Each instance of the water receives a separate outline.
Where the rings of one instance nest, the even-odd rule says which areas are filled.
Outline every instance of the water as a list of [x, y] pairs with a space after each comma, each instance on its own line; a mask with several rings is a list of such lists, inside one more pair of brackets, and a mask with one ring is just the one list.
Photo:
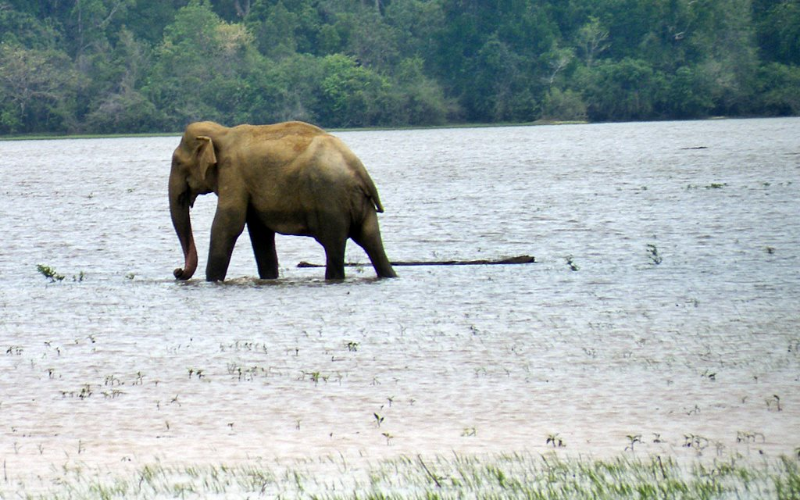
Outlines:
[[[3, 142], [0, 172], [0, 449], [6, 478], [57, 476], [64, 467], [93, 467], [109, 471], [148, 464], [236, 463], [336, 456], [352, 462], [409, 454], [513, 452], [556, 452], [597, 456], [667, 454], [683, 458], [794, 453], [800, 433], [800, 258], [800, 119], [776, 119], [449, 130], [338, 133], [366, 163], [387, 209], [380, 219], [386, 250], [392, 260], [489, 259], [524, 254], [536, 255], [537, 264], [516, 266], [400, 267], [397, 280], [376, 280], [371, 268], [349, 268], [345, 283], [325, 284], [322, 269], [297, 269], [298, 261], [324, 262], [323, 250], [310, 238], [278, 237], [281, 280], [259, 282], [246, 235], [237, 246], [226, 284], [178, 283], [170, 275], [184, 261], [169, 218], [166, 190], [169, 162], [177, 137]], [[201, 261], [197, 276], [203, 275], [215, 197], [200, 197], [192, 213]], [[41, 263], [66, 277], [52, 284], [36, 270]], [[351, 242], [347, 260], [365, 262], [367, 256]]]

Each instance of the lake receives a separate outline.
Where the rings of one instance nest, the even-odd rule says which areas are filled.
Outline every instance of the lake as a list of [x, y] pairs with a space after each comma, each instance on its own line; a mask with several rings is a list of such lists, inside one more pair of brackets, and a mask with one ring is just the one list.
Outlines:
[[[378, 187], [386, 212], [379, 216], [385, 247], [391, 260], [493, 259], [528, 254], [538, 262], [525, 265], [397, 268], [399, 279], [377, 280], [371, 267], [351, 267], [345, 282], [325, 283], [323, 269], [297, 268], [299, 261], [325, 263], [322, 248], [309, 238], [277, 237], [282, 277], [274, 282], [259, 281], [247, 236], [239, 240], [225, 284], [174, 281], [171, 271], [184, 262], [169, 216], [167, 190], [171, 154], [179, 137], [0, 142], [0, 228], [0, 449], [6, 480], [57, 476], [70, 466], [112, 471], [150, 464], [258, 463], [336, 456], [351, 463], [416, 454], [526, 452], [602, 456], [659, 454], [688, 459], [793, 454], [800, 440], [800, 119], [768, 119], [335, 133], [362, 159]], [[192, 214], [203, 277], [215, 196], [199, 197]], [[368, 262], [364, 252], [350, 241], [347, 261]], [[45, 266], [65, 278], [51, 283], [36, 266]]]

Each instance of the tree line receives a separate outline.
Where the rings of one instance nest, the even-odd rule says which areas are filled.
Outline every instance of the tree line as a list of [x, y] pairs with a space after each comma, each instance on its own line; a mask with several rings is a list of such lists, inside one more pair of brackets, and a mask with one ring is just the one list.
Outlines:
[[789, 0], [0, 0], [0, 134], [61, 133], [124, 133], [180, 131], [190, 121], [214, 120], [224, 124], [277, 122], [297, 118], [330, 127], [399, 126], [563, 120], [609, 121], [698, 118], [712, 116], [775, 116], [800, 114], [800, 1]]

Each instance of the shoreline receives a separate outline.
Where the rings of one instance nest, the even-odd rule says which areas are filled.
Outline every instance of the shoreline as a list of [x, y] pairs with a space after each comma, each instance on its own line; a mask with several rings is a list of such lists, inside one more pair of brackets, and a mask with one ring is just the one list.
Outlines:
[[[798, 118], [794, 116], [716, 116], [712, 117], [681, 120], [670, 119], [658, 120], [592, 122], [585, 120], [561, 120], [541, 119], [531, 122], [466, 123], [451, 123], [439, 125], [421, 126], [389, 126], [329, 128], [322, 127], [329, 133], [353, 132], [399, 131], [463, 129], [558, 126], [583, 125], [621, 124], [628, 123], [687, 122], [730, 120], [746, 120]], [[59, 140], [135, 138], [172, 137], [181, 137], [182, 131], [174, 132], [155, 132], [108, 134], [58, 134], [36, 133], [25, 135], [0, 135], [0, 142]]]

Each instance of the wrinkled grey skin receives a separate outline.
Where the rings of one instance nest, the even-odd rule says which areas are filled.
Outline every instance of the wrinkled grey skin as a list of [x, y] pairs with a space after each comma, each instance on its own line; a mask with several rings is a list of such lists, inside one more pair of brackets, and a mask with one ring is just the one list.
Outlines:
[[300, 122], [291, 122], [261, 126], [242, 125], [230, 128], [211, 122], [197, 122], [189, 125], [173, 154], [169, 185], [169, 198], [172, 221], [184, 252], [185, 266], [175, 270], [174, 275], [178, 280], [186, 280], [192, 277], [198, 265], [197, 251], [193, 237], [189, 211], [197, 196], [213, 192], [219, 197], [212, 228], [206, 275], [207, 281], [224, 281], [236, 240], [247, 225], [261, 279], [278, 278], [278, 262], [275, 246], [275, 234], [312, 236], [324, 247], [326, 254], [326, 279], [343, 279], [345, 247], [349, 237], [366, 250], [378, 277], [396, 277], [395, 273], [384, 251], [377, 216], [383, 209], [375, 186], [359, 159], [337, 138], [312, 125]]

